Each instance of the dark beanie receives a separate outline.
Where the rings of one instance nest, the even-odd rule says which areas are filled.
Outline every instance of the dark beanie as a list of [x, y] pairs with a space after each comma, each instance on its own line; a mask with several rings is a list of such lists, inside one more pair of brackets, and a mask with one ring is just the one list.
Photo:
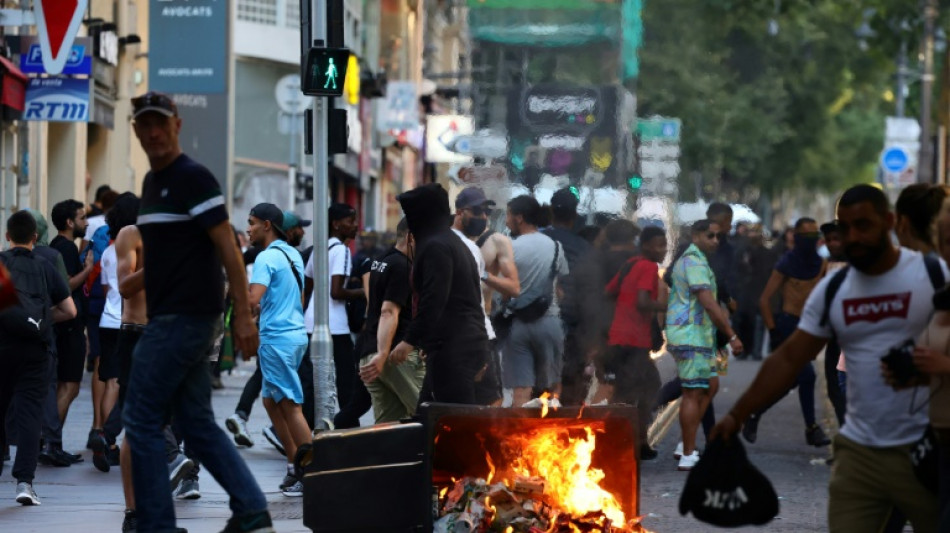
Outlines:
[[397, 198], [405, 214], [409, 231], [415, 235], [427, 233], [448, 227], [452, 220], [447, 191], [440, 184], [426, 184], [401, 194]]

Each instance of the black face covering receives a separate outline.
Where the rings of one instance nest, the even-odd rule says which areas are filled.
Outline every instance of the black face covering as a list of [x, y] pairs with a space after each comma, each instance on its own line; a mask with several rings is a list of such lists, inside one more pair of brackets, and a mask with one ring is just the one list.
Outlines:
[[462, 231], [465, 236], [474, 238], [479, 236], [484, 232], [487, 225], [487, 219], [477, 218], [474, 217], [467, 220], [463, 225]]

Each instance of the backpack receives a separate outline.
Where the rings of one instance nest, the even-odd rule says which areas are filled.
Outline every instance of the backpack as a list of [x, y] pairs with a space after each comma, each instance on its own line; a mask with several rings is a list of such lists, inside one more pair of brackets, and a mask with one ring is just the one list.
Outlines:
[[6, 335], [27, 341], [47, 341], [51, 325], [49, 294], [46, 279], [46, 274], [39, 258], [35, 258], [32, 254], [21, 254], [10, 251], [0, 252], [0, 260], [8, 270], [16, 290], [18, 304], [0, 313], [0, 330]]

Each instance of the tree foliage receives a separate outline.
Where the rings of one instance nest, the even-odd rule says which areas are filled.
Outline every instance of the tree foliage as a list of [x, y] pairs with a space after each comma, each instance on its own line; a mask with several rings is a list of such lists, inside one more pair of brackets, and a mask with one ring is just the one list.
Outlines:
[[833, 190], [854, 182], [874, 180], [876, 158], [882, 147], [884, 120], [894, 107], [884, 96], [890, 87], [900, 40], [880, 28], [885, 22], [908, 17], [910, 28], [920, 28], [914, 3], [903, 0], [783, 0], [774, 3], [757, 0], [648, 0], [644, 5], [644, 41], [637, 91], [640, 117], [655, 114], [683, 119], [681, 191], [693, 189], [684, 185], [696, 171], [724, 195], [750, 202], [761, 192], [771, 193], [798, 187]]

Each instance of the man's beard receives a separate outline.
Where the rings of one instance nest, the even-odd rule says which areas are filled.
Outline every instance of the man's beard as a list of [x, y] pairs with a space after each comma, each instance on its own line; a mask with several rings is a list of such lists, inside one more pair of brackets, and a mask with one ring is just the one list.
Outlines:
[[86, 230], [85, 228], [81, 229], [77, 228], [74, 231], [74, 237], [80, 239], [84, 238], [86, 235]]
[[[877, 245], [870, 246], [856, 243], [852, 243], [846, 246], [844, 250], [844, 254], [850, 264], [860, 271], [865, 271], [873, 265], [887, 250], [891, 243], [888, 234], [884, 233], [879, 241]], [[855, 257], [854, 252], [858, 250], [865, 250], [864, 256]]]

